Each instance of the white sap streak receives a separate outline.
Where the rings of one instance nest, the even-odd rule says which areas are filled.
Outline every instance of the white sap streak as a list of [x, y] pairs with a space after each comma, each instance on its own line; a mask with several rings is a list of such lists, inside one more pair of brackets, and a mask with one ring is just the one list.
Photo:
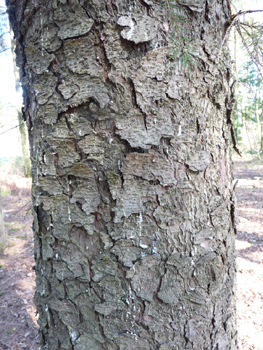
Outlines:
[[191, 206], [192, 214], [191, 212], [192, 220], [194, 220], [195, 215], [194, 202], [194, 198], [195, 197], [191, 196]]
[[153, 240], [152, 251], [153, 253], [159, 255], [156, 249], [156, 240]]
[[208, 199], [207, 194], [206, 185], [204, 182], [204, 190], [203, 190], [205, 197], [206, 203], [208, 203]]
[[[42, 280], [43, 288], [42, 292], [40, 293], [42, 296], [45, 295], [45, 280], [44, 276], [42, 276]], [[43, 272], [41, 269], [42, 273], [43, 275]]]
[[39, 185], [38, 179], [39, 175], [39, 171], [38, 166], [37, 164], [36, 171], [36, 185]]
[[67, 185], [68, 201], [68, 218], [69, 222], [71, 222], [71, 218], [70, 203], [70, 197], [69, 199], [70, 195], [70, 190], [69, 185], [71, 182], [72, 181], [68, 180]]
[[70, 223], [71, 221], [71, 213], [70, 208], [70, 204], [68, 201], [68, 217]]
[[180, 124], [179, 127], [177, 136], [181, 136], [182, 132], [182, 128]]
[[[127, 323], [130, 318], [131, 326], [134, 327], [135, 327], [135, 323], [136, 315], [135, 316], [136, 310], [136, 306], [134, 303], [134, 297], [132, 294], [131, 286], [129, 284], [128, 292], [128, 296], [126, 299], [127, 304], [129, 305], [129, 309], [131, 309], [126, 312], [126, 321]], [[137, 340], [137, 334], [131, 331], [132, 332], [127, 331], [126, 333], [131, 335], [134, 336], [135, 340], [136, 342]]]
[[73, 342], [74, 341], [77, 339], [78, 335], [76, 331], [73, 331], [70, 335], [70, 336]]
[[126, 317], [126, 323], [128, 321], [129, 317], [130, 314], [132, 314], [128, 311], [127, 310]]
[[129, 286], [129, 297], [130, 299], [134, 299], [133, 295], [132, 297], [132, 292], [130, 284]]
[[148, 246], [141, 243], [140, 242], [140, 247], [144, 249], [147, 249], [148, 247]]
[[37, 148], [36, 155], [36, 185], [39, 185], [39, 180], [38, 182], [39, 178], [39, 174], [38, 161], [38, 150]]
[[123, 211], [123, 216], [126, 218], [127, 217], [124, 207], [122, 211]]
[[142, 223], [143, 221], [142, 214], [140, 211], [139, 218], [139, 236], [141, 236], [142, 230]]
[[44, 48], [43, 37], [43, 23], [42, 14], [40, 11], [40, 22], [41, 26], [40, 30], [41, 34], [41, 51], [42, 57], [44, 56], [43, 52]]

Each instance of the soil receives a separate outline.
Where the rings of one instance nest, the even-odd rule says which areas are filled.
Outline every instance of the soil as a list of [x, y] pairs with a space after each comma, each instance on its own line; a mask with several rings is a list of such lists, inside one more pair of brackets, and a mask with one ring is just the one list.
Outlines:
[[[8, 245], [0, 259], [0, 350], [39, 350], [37, 316], [33, 301], [35, 281], [33, 250], [32, 219], [31, 210], [32, 206], [30, 193], [31, 181], [21, 176], [9, 173], [1, 174], [1, 182], [3, 197], [3, 212], [5, 224], [5, 230], [8, 237]], [[240, 350], [263, 350], [263, 277], [262, 273], [263, 263], [263, 163], [255, 161], [236, 161], [235, 166], [235, 178], [239, 180], [236, 188], [237, 202], [237, 211], [239, 218], [238, 232], [236, 241], [237, 255], [237, 311], [238, 333]]]

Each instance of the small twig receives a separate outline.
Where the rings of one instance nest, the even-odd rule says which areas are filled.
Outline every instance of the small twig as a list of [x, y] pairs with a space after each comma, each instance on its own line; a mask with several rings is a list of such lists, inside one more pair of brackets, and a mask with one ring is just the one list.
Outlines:
[[263, 10], [247, 10], [245, 11], [240, 11], [234, 15], [233, 16], [234, 19], [235, 17], [249, 13], [252, 13], [263, 12]]
[[17, 211], [15, 212], [18, 213], [19, 212], [30, 203], [32, 203], [32, 201], [29, 201], [24, 205]]
[[17, 125], [1, 133], [0, 134], [1, 135], [9, 131], [22, 125], [24, 124], [20, 124], [18, 125]]
[[8, 48], [2, 49], [0, 50], [0, 54], [12, 48], [8, 47]]
[[241, 31], [240, 26], [237, 26], [237, 30], [242, 40], [242, 42], [246, 49], [248, 53], [250, 58], [251, 58], [252, 62], [254, 62], [259, 74], [262, 78], [263, 80], [263, 76], [259, 67], [257, 66], [260, 65], [260, 62], [257, 62], [257, 60], [250, 51], [248, 46], [245, 40]]
[[222, 41], [218, 54], [217, 62], [218, 62], [221, 55], [222, 49], [228, 35], [228, 34], [234, 25], [238, 18], [239, 17], [234, 17], [231, 22], [231, 23], [227, 29], [227, 30]]
[[27, 248], [16, 254], [15, 255], [16, 257], [28, 250], [32, 248], [31, 246]]
[[9, 32], [5, 32], [1, 34], [0, 37], [1, 39], [4, 35], [9, 34]]
[[236, 189], [237, 183], [238, 185], [238, 181], [237, 179], [233, 185], [233, 191], [237, 190]]
[[249, 24], [245, 22], [240, 22], [240, 25], [245, 26], [249, 26], [247, 27], [253, 28], [258, 30], [258, 27], [263, 27], [261, 25]]
[[[13, 275], [7, 279], [6, 280], [2, 282], [2, 284], [6, 284], [6, 282], [13, 278], [15, 275], [13, 277]], [[27, 249], [28, 249], [28, 248], [27, 247]], [[16, 275], [16, 272], [15, 273]], [[1, 290], [1, 292], [2, 292], [2, 291]]]

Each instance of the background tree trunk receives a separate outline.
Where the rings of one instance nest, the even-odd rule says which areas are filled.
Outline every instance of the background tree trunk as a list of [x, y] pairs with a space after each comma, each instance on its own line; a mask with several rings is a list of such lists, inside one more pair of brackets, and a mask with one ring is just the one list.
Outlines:
[[1, 181], [0, 183], [0, 253], [2, 253], [5, 247], [6, 241], [5, 233], [4, 228], [4, 224], [2, 208], [2, 200], [1, 185]]
[[262, 157], [263, 151], [263, 108], [261, 108], [261, 112], [259, 117], [260, 121], [260, 150], [259, 152]]
[[[21, 147], [23, 159], [24, 176], [29, 177], [31, 176], [31, 168], [29, 155], [28, 148], [27, 135], [27, 131], [25, 123], [23, 119], [23, 115], [21, 111], [22, 107], [20, 103], [17, 103], [17, 114], [21, 143]], [[20, 95], [22, 96], [22, 91], [19, 80], [19, 73], [17, 65], [16, 67], [15, 48], [15, 40], [12, 38], [13, 34], [11, 30], [11, 48], [13, 60], [14, 67], [15, 85], [17, 96]]]
[[42, 349], [106, 350], [159, 349], [236, 350], [235, 297], [234, 202], [230, 154], [229, 125], [230, 120], [229, 87], [230, 72], [228, 51], [223, 47], [222, 56], [217, 62], [230, 14], [227, 1], [183, 0], [180, 12], [190, 20], [183, 23], [193, 35], [193, 45], [197, 47], [200, 64], [192, 69], [174, 67], [175, 62], [169, 59], [172, 49], [164, 5], [147, 0], [107, 1], [7, 0], [10, 19], [17, 41], [17, 61], [25, 93], [25, 115], [29, 129], [33, 178], [35, 250], [37, 282], [36, 302], [38, 310]]

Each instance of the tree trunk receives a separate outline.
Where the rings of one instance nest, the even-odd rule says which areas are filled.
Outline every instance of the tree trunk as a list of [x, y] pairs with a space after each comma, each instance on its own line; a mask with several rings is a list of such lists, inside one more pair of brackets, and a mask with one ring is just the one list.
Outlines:
[[[30, 177], [31, 175], [31, 168], [29, 155], [28, 148], [27, 135], [27, 131], [25, 123], [23, 119], [23, 115], [21, 111], [22, 106], [18, 103], [17, 104], [17, 113], [19, 129], [20, 136], [21, 142], [21, 147], [23, 158], [23, 163], [24, 173], [25, 177]], [[14, 66], [15, 86], [16, 91], [17, 95], [21, 95], [22, 97], [22, 93], [19, 80], [19, 72], [15, 62], [16, 61], [15, 54], [15, 41], [12, 37], [12, 30], [11, 32], [11, 43], [13, 62]]]
[[262, 157], [263, 151], [263, 103], [261, 106], [261, 112], [259, 117], [260, 123], [260, 152], [259, 152]]
[[226, 47], [222, 51], [222, 58], [217, 62], [230, 14], [226, 0], [214, 2], [206, 6], [202, 0], [183, 0], [180, 12], [189, 19], [183, 23], [193, 35], [193, 45], [198, 48], [199, 64], [191, 69], [177, 65], [169, 59], [174, 43], [170, 42], [166, 9], [163, 4], [150, 1], [46, 0], [39, 1], [7, 0], [9, 15], [17, 41], [17, 62], [20, 68], [25, 97], [25, 115], [29, 130], [32, 160], [36, 273], [37, 290], [35, 297], [38, 311], [42, 349], [87, 350], [171, 349], [236, 350], [235, 296], [234, 203], [230, 154], [229, 125], [229, 56]]
[[2, 253], [5, 247], [6, 241], [5, 233], [4, 228], [4, 224], [2, 208], [2, 202], [1, 185], [1, 181], [0, 183], [0, 253]]

